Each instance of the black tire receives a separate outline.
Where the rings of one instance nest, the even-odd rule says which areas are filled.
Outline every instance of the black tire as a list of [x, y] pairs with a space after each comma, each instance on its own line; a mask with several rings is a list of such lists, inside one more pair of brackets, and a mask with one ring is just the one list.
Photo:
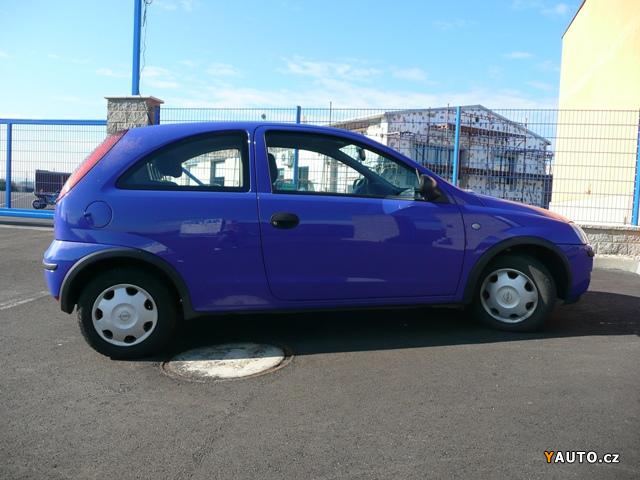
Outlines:
[[[521, 332], [539, 330], [551, 315], [557, 299], [557, 293], [554, 279], [545, 265], [535, 258], [527, 255], [509, 253], [500, 256], [490, 262], [481, 275], [476, 286], [472, 308], [474, 317], [486, 325], [496, 329]], [[538, 300], [534, 310], [528, 317], [514, 323], [499, 320], [490, 314], [483, 305], [481, 296], [483, 296], [482, 287], [486, 278], [501, 269], [513, 269], [524, 274], [534, 283], [538, 293]]]
[[46, 203], [43, 200], [39, 199], [35, 199], [37, 200], [33, 200], [32, 205], [33, 208], [36, 209], [43, 209], [46, 207]]
[[[106, 271], [98, 275], [89, 281], [82, 291], [79, 298], [77, 312], [80, 329], [85, 339], [97, 352], [115, 359], [131, 359], [145, 357], [158, 354], [166, 350], [174, 335], [179, 318], [179, 310], [176, 296], [167, 285], [150, 274], [143, 270], [125, 267]], [[146, 339], [134, 345], [128, 346], [119, 346], [108, 342], [100, 336], [93, 325], [92, 310], [95, 301], [102, 292], [111, 287], [120, 284], [130, 284], [144, 289], [152, 298], [157, 310], [157, 321], [155, 327]]]

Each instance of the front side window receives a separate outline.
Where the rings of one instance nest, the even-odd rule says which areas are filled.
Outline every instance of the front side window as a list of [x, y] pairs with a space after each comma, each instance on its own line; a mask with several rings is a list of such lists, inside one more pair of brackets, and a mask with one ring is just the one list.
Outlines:
[[184, 190], [248, 191], [248, 159], [246, 135], [241, 132], [201, 135], [181, 141], [155, 152], [124, 175], [118, 185], [127, 188]]
[[397, 197], [411, 199], [416, 199], [416, 188], [418, 184], [417, 173], [413, 168], [361, 145], [340, 137], [307, 133], [287, 132], [267, 132], [266, 137], [267, 153], [273, 193], [307, 193], [383, 197]]

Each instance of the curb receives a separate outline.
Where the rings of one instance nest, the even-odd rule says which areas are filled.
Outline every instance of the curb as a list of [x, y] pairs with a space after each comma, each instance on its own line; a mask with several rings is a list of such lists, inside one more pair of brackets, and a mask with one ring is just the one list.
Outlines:
[[34, 227], [49, 228], [53, 228], [53, 220], [43, 219], [29, 219], [11, 218], [7, 218], [0, 216], [0, 225], [7, 227]]
[[596, 255], [594, 259], [594, 268], [599, 269], [607, 269], [622, 270], [640, 275], [640, 259], [629, 257], [601, 255]]

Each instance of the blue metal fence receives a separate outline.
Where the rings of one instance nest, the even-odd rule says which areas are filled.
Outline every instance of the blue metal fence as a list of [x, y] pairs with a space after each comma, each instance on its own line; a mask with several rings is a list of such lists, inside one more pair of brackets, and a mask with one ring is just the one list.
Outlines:
[[[489, 109], [479, 105], [459, 107], [390, 109], [277, 108], [163, 108], [163, 123], [202, 121], [228, 121], [257, 120], [328, 125], [361, 133], [396, 149], [460, 187], [495, 196], [547, 208], [584, 223], [629, 224], [638, 225], [640, 205], [640, 112], [636, 110]], [[299, 175], [286, 173], [294, 182]], [[305, 170], [305, 175], [313, 175], [312, 171]], [[308, 177], [305, 183], [314, 184]]]
[[[640, 112], [636, 110], [597, 110], [509, 109], [493, 110], [476, 105], [462, 107], [390, 109], [280, 108], [162, 108], [162, 123], [217, 121], [259, 121], [325, 125], [362, 133], [407, 155], [458, 186], [486, 194], [548, 208], [583, 223], [638, 224], [640, 211]], [[5, 165], [5, 175], [0, 174], [0, 215], [48, 218], [52, 216], [53, 205], [37, 210], [33, 208], [39, 189], [36, 183], [36, 171], [46, 171], [53, 174], [69, 174], [104, 139], [106, 120], [46, 120], [0, 119], [0, 165]], [[282, 173], [295, 185], [299, 181], [313, 189], [315, 172], [297, 157]]]
[[0, 119], [0, 158], [4, 156], [4, 175], [0, 174], [0, 216], [35, 218], [52, 218], [55, 198], [61, 182], [50, 179], [63, 179], [75, 170], [84, 158], [104, 139], [106, 132], [106, 120], [54, 120], [32, 119]]

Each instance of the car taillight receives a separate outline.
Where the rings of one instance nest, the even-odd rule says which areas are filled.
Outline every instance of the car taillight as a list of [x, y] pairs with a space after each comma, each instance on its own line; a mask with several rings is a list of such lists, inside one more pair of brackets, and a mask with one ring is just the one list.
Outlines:
[[64, 184], [58, 196], [56, 201], [58, 201], [65, 195], [110, 151], [110, 150], [124, 135], [128, 130], [123, 130], [107, 137], [105, 139], [83, 162], [71, 175]]

